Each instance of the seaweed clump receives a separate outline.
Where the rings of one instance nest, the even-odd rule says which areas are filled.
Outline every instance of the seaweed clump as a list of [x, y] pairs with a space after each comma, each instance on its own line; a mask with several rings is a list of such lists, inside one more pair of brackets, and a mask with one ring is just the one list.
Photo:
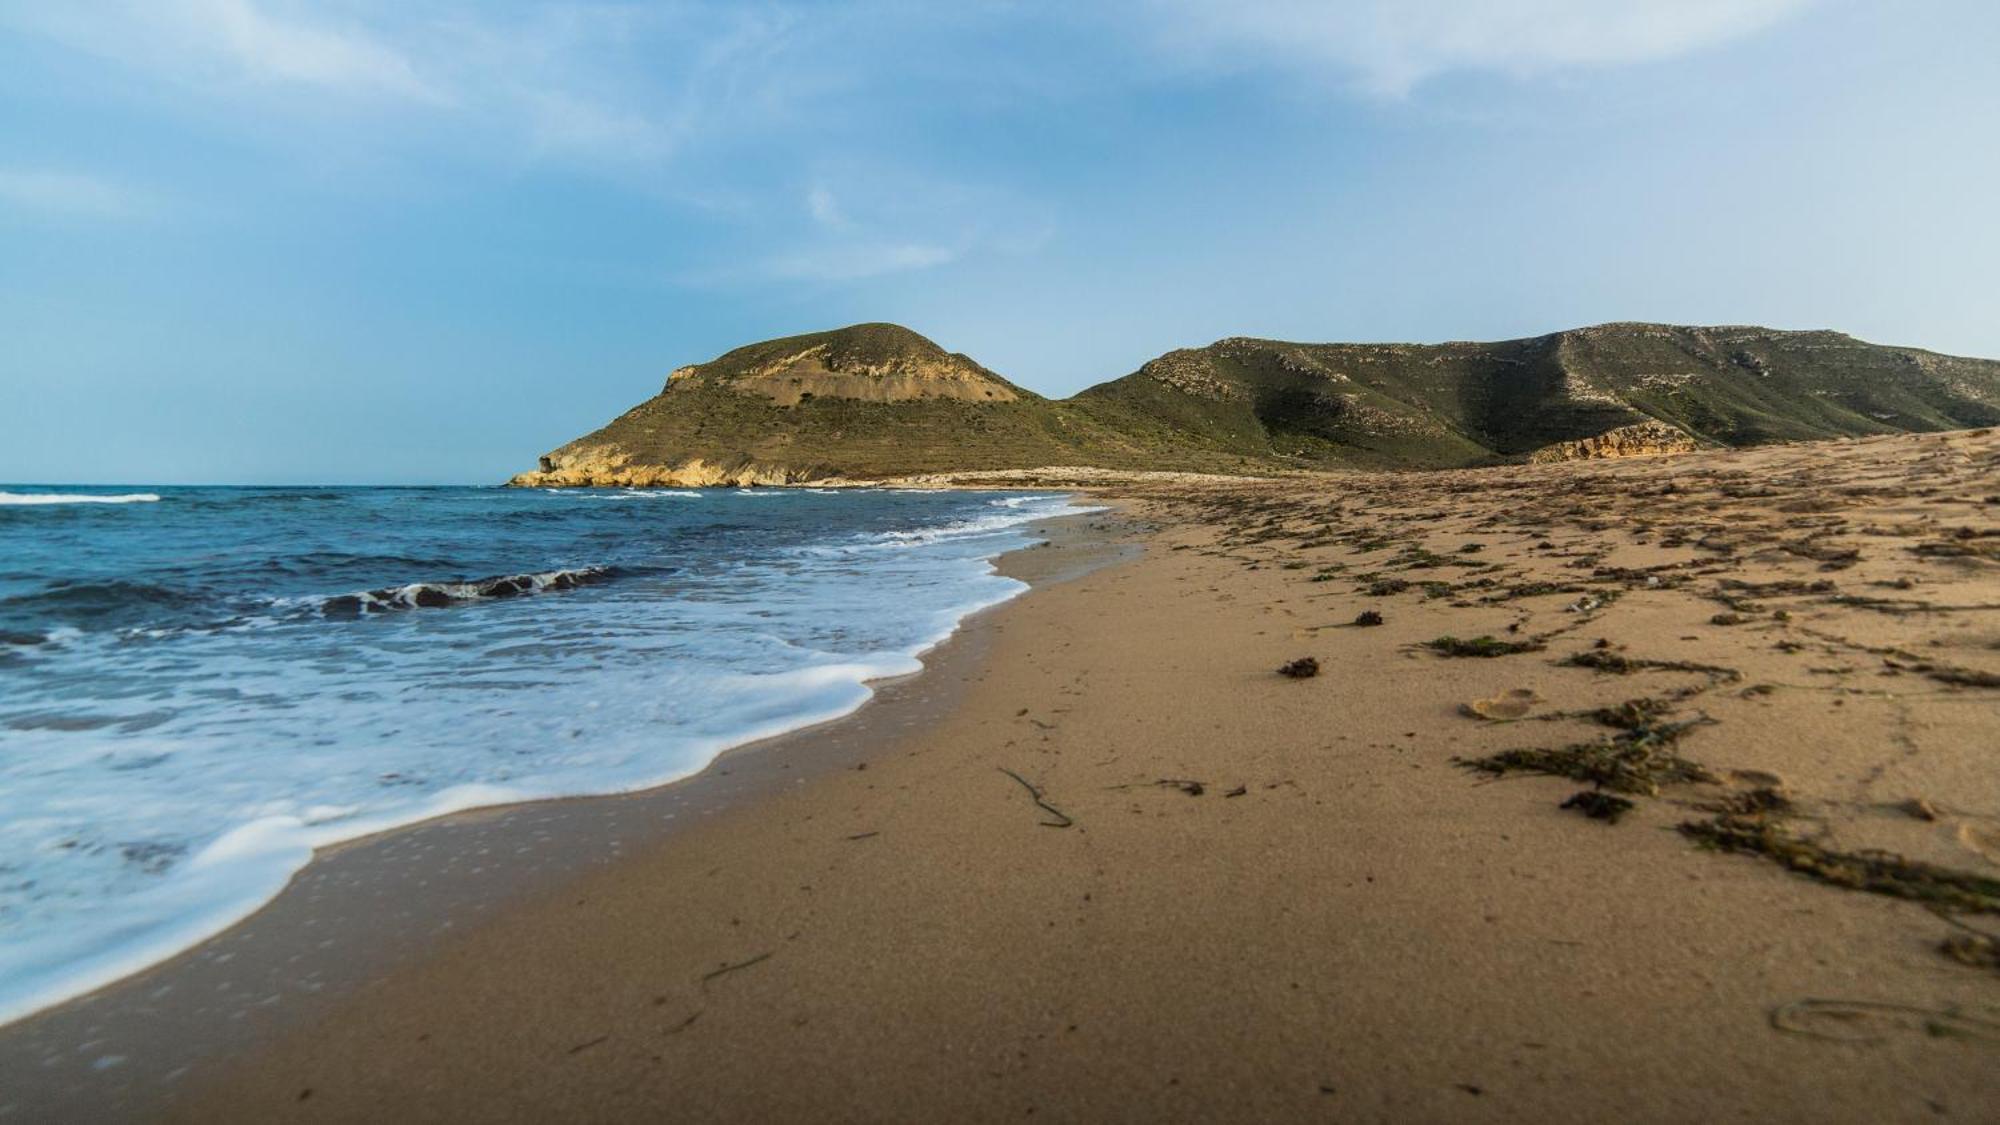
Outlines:
[[1950, 934], [1940, 945], [1940, 952], [1961, 963], [1973, 967], [2000, 971], [2000, 942], [1989, 936], [1977, 933]]
[[1924, 903], [1935, 907], [1962, 912], [2000, 914], [2000, 880], [1975, 873], [1921, 862], [1884, 852], [1839, 852], [1800, 837], [1780, 823], [1764, 817], [1726, 814], [1707, 821], [1682, 823], [1680, 831], [1701, 845], [1721, 851], [1762, 856], [1794, 872], [1831, 885]]
[[1672, 724], [1649, 724], [1612, 736], [1559, 748], [1522, 748], [1504, 751], [1466, 762], [1467, 767], [1497, 776], [1518, 772], [1537, 773], [1591, 783], [1612, 792], [1656, 796], [1663, 784], [1717, 781], [1716, 777], [1699, 764], [1677, 754], [1673, 748], [1686, 731], [1709, 720], [1698, 719]]
[[1428, 648], [1446, 657], [1466, 657], [1489, 658], [1542, 650], [1545, 646], [1540, 640], [1508, 641], [1488, 635], [1467, 639], [1446, 635], [1422, 643]]
[[1667, 701], [1651, 697], [1643, 697], [1624, 701], [1618, 704], [1595, 709], [1589, 713], [1589, 717], [1602, 725], [1622, 730], [1636, 730], [1651, 724], [1672, 708]]
[[1627, 675], [1646, 670], [1701, 672], [1725, 681], [1734, 681], [1742, 678], [1742, 673], [1736, 669], [1697, 662], [1629, 657], [1609, 648], [1599, 647], [1577, 653], [1561, 661], [1562, 665], [1586, 668], [1612, 674]]
[[1295, 679], [1313, 678], [1319, 674], [1320, 664], [1316, 657], [1306, 656], [1287, 662], [1278, 669], [1279, 675]]
[[1583, 790], [1572, 795], [1561, 804], [1562, 809], [1575, 808], [1590, 818], [1602, 820], [1615, 825], [1621, 817], [1636, 806], [1631, 800], [1598, 790]]

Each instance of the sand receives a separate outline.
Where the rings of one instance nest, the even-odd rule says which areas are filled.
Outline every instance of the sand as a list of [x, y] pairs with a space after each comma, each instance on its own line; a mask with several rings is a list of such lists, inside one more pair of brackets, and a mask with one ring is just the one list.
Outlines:
[[[157, 1111], [184, 1120], [1584, 1120], [1984, 1121], [2000, 1117], [2000, 972], [1942, 953], [1947, 938], [1977, 960], [1969, 927], [1999, 929], [2000, 792], [2000, 437], [1976, 432], [1556, 466], [1246, 481], [1150, 480], [1117, 485], [1141, 556], [1033, 592], [975, 623], [977, 659], [946, 660], [918, 679], [949, 678], [949, 705], [893, 698], [863, 709], [870, 735], [808, 781], [765, 790], [488, 910], [317, 1011], [194, 1073]], [[1467, 767], [1488, 754], [1593, 747], [1544, 762], [1623, 765], [1605, 776], [1634, 806], [1614, 824], [1561, 806], [1589, 782]], [[1699, 848], [1677, 825], [1720, 823], [1763, 840], [1807, 842], [1793, 857], [1834, 878], [1953, 901], [1950, 920], [1914, 899], [1835, 886], [1762, 857]], [[1490, 637], [1525, 651], [1454, 658], [1425, 644]], [[1867, 848], [1936, 866], [1856, 871]], [[1592, 715], [1637, 699], [1637, 730]], [[1304, 655], [1320, 664], [1310, 679], [1275, 672]], [[812, 761], [810, 736], [783, 751]]]

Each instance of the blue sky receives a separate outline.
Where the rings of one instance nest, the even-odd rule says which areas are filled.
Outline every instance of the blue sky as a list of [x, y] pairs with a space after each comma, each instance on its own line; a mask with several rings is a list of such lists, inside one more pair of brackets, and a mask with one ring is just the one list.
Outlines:
[[1999, 357], [2000, 7], [1975, 0], [1430, 0], [1106, 0], [1100, 3], [402, 3], [391, 0], [0, 0], [0, 481], [493, 482], [653, 392], [668, 370], [751, 340], [871, 319], [902, 322], [1042, 393], [1062, 394], [1127, 373], [1158, 352], [1238, 334], [1309, 340], [1489, 340], [1617, 319], [1838, 328], [1872, 340]]

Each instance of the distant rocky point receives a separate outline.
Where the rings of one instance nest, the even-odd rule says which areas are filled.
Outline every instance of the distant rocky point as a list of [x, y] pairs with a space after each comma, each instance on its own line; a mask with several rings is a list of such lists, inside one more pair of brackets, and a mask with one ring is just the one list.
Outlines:
[[1060, 401], [1044, 398], [900, 325], [868, 324], [752, 344], [673, 372], [660, 392], [600, 429], [542, 456], [538, 469], [512, 478], [516, 486], [656, 486], [787, 485], [1061, 466], [1230, 473], [1339, 468], [1432, 468], [1681, 452], [1695, 448], [2000, 425], [2000, 362], [1871, 344], [1837, 332], [1615, 323], [1506, 342], [1437, 344], [1303, 344], [1238, 337], [1166, 353], [1132, 373]]

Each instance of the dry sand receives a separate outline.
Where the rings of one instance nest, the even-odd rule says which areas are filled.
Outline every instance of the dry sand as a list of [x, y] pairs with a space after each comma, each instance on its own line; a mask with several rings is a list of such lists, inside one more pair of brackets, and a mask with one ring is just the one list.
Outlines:
[[[852, 765], [747, 802], [490, 913], [301, 1026], [208, 1072], [174, 1112], [186, 1120], [1536, 1120], [2000, 1120], [2000, 976], [1966, 926], [2000, 930], [2000, 437], [1973, 433], [1447, 474], [1128, 484], [1144, 557], [1031, 593], [980, 622], [984, 659], [927, 673], [964, 679], [944, 716], [907, 728], [872, 704], [878, 736]], [[1636, 805], [1614, 825], [1559, 806], [1590, 783], [1532, 774], [1484, 775], [1465, 762], [1506, 750], [1583, 748], [1527, 762], [1593, 770]], [[1841, 888], [1758, 856], [1703, 850], [1675, 827], [1716, 822], [1838, 879], [1957, 906], [1951, 921], [1914, 899]], [[1443, 636], [1527, 643], [1529, 652], [1451, 658], [1423, 645]], [[1317, 677], [1286, 679], [1277, 666], [1310, 654]], [[1943, 870], [1866, 861], [1879, 848]], [[1634, 699], [1619, 728], [1590, 714]]]

